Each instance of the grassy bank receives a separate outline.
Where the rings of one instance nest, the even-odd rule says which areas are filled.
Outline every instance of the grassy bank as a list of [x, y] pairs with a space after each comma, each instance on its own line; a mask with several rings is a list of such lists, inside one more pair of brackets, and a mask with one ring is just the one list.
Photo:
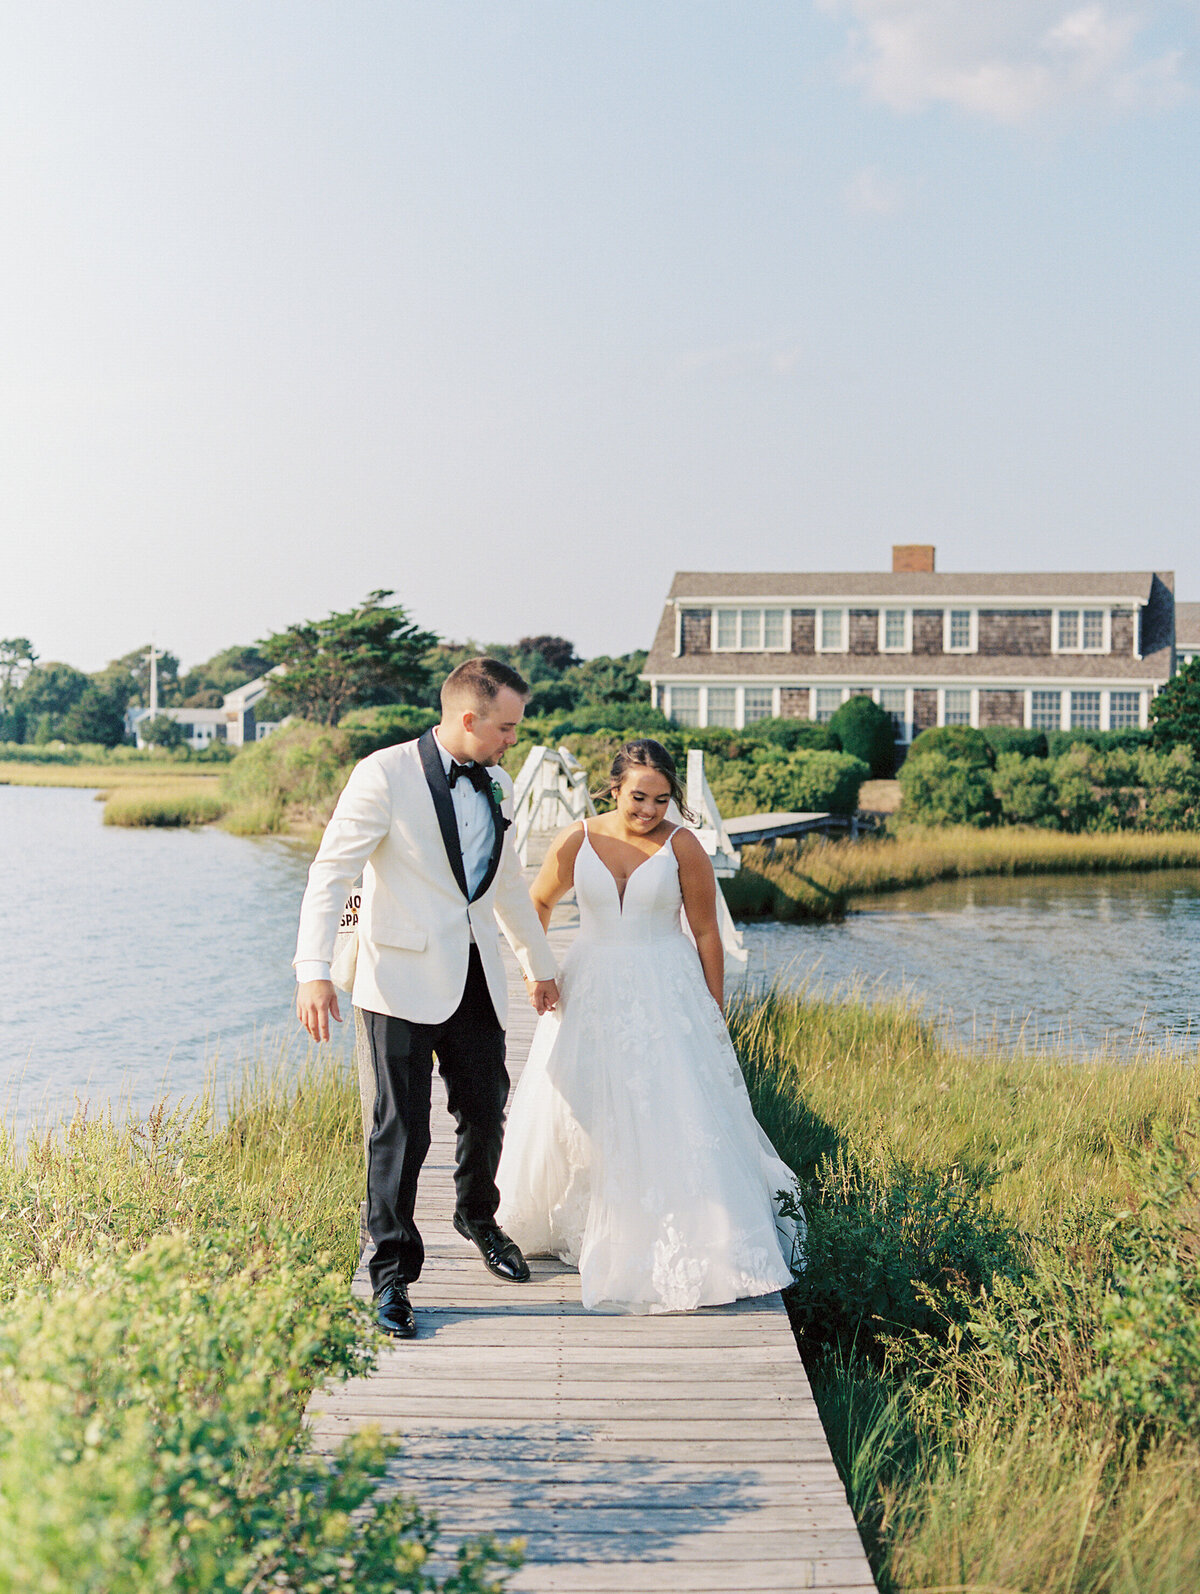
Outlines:
[[759, 1119], [799, 1175], [810, 1227], [808, 1272], [793, 1292], [792, 1310], [829, 1434], [884, 1590], [1026, 1591], [1050, 1594], [1187, 1594], [1200, 1584], [1200, 1376], [1200, 1291], [1196, 1276], [1200, 1202], [1194, 1139], [1198, 1086], [1194, 1068], [1162, 1055], [1100, 1058], [1084, 1063], [955, 1051], [908, 1009], [778, 997], [735, 1002], [730, 1022]]
[[353, 1375], [371, 1364], [376, 1336], [362, 1313], [348, 1305], [348, 1281], [355, 1262], [362, 1159], [356, 1084], [334, 1065], [296, 1066], [250, 1078], [219, 1127], [204, 1104], [123, 1124], [83, 1117], [31, 1141], [22, 1157], [10, 1143], [0, 1143], [0, 1458], [0, 1594], [132, 1594], [315, 1588], [369, 1594], [406, 1590], [485, 1594], [506, 1558], [480, 1547], [443, 1584], [425, 1570], [436, 1526], [408, 1501], [371, 1502], [390, 1448], [376, 1437], [356, 1436], [328, 1462], [310, 1452], [299, 1422], [304, 1402], [315, 1381]]
[[72, 762], [47, 762], [0, 760], [0, 784], [84, 788], [95, 788], [105, 791], [123, 790], [133, 786], [153, 784], [164, 779], [179, 783], [201, 782], [215, 787], [219, 779], [211, 764], [190, 766], [181, 760], [148, 757], [136, 761], [104, 763], [92, 761]]
[[939, 880], [977, 876], [1138, 871], [1171, 868], [1200, 868], [1200, 833], [1162, 833], [1069, 834], [1013, 826], [982, 831], [967, 826], [903, 831], [898, 836], [839, 841], [780, 842], [772, 855], [766, 847], [748, 847], [742, 852], [743, 868], [721, 885], [735, 917], [773, 916], [785, 920], [823, 920], [842, 916], [854, 898], [929, 884]]
[[105, 794], [103, 824], [130, 827], [174, 827], [209, 824], [221, 818], [226, 806], [220, 791], [220, 781], [211, 777], [205, 780], [178, 781], [172, 778], [153, 784], [133, 783]]

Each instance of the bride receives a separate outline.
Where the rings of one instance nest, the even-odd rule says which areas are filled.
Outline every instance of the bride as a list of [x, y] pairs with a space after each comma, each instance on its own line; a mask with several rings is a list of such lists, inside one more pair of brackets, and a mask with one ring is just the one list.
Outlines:
[[[614, 812], [572, 826], [557, 836], [530, 893], [544, 927], [556, 902], [574, 885], [580, 913], [580, 932], [562, 962], [559, 1009], [542, 1016], [512, 1103], [497, 1180], [502, 1198], [498, 1220], [526, 1253], [555, 1255], [579, 1268], [583, 1305], [642, 1313], [687, 1310], [777, 1291], [792, 1281], [804, 1228], [778, 1211], [778, 1193], [794, 1190], [794, 1180], [756, 1121], [723, 1018], [723, 959], [712, 865], [695, 835], [666, 818], [672, 798], [683, 812], [683, 795], [673, 760], [658, 742], [646, 738], [623, 745], [610, 770]], [[696, 944], [683, 933], [681, 907]]]

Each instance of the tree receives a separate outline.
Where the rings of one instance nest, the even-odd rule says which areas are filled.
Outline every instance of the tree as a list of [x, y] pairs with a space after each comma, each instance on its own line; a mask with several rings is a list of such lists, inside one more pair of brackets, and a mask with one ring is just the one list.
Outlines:
[[116, 746], [123, 742], [126, 734], [124, 690], [105, 689], [92, 680], [62, 718], [61, 735], [65, 741], [80, 743], [98, 743], [108, 747]]
[[1200, 656], [1182, 667], [1152, 700], [1149, 711], [1153, 726], [1153, 744], [1157, 747], [1170, 747], [1181, 743], [1189, 746], [1200, 759]]
[[183, 707], [220, 707], [225, 694], [266, 674], [272, 665], [260, 647], [253, 645], [235, 645], [225, 649], [203, 663], [196, 665], [181, 678], [179, 685]]
[[639, 678], [647, 656], [644, 649], [621, 656], [600, 655], [576, 665], [564, 673], [563, 682], [577, 688], [581, 704], [600, 704], [649, 702], [648, 686]]
[[518, 654], [535, 654], [540, 656], [553, 671], [560, 673], [579, 663], [573, 643], [562, 637], [551, 635], [542, 635], [521, 638], [515, 646]]
[[[150, 643], [111, 661], [95, 678], [102, 688], [125, 692], [125, 707], [131, 705], [148, 707], [150, 702], [150, 667], [149, 663]], [[179, 661], [172, 653], [164, 651], [157, 656], [157, 692], [159, 706], [174, 706], [179, 704], [181, 696], [178, 673]]]
[[887, 778], [892, 775], [895, 763], [895, 732], [891, 716], [868, 696], [858, 695], [849, 698], [830, 718], [829, 728], [838, 738], [844, 750], [862, 760], [869, 766], [872, 779]]
[[61, 661], [49, 661], [30, 668], [21, 686], [13, 696], [13, 715], [21, 717], [24, 726], [23, 739], [43, 742], [58, 738], [62, 733], [63, 718], [84, 693], [90, 683], [86, 674]]
[[284, 674], [274, 682], [259, 712], [261, 718], [281, 718], [289, 712], [325, 725], [334, 725], [349, 708], [416, 701], [429, 683], [429, 672], [422, 656], [439, 641], [435, 634], [421, 631], [402, 606], [384, 602], [394, 594], [388, 589], [376, 589], [354, 610], [332, 613], [325, 619], [300, 623], [262, 640], [258, 646], [271, 666], [282, 665]]
[[170, 716], [160, 714], [142, 721], [138, 724], [138, 732], [141, 740], [144, 744], [168, 750], [185, 745], [187, 739], [180, 723]]
[[0, 741], [23, 742], [28, 714], [17, 706], [20, 690], [30, 670], [36, 663], [37, 656], [29, 640], [23, 637], [0, 639]]

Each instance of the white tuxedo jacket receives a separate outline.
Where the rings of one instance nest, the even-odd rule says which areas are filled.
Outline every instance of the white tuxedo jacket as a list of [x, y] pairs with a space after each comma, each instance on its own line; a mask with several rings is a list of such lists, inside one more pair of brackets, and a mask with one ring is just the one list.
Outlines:
[[[358, 952], [352, 999], [355, 1006], [421, 1023], [439, 1023], [455, 1012], [465, 987], [472, 932], [477, 945], [497, 1016], [502, 1025], [507, 1017], [507, 984], [496, 928], [501, 926], [528, 978], [555, 979], [557, 965], [533, 907], [515, 849], [500, 825], [488, 868], [472, 901], [468, 898], [456, 819], [448, 781], [431, 732], [418, 740], [378, 751], [353, 768], [311, 867], [302, 904], [295, 962], [331, 960], [346, 895], [361, 871], [364, 881], [358, 921]], [[512, 820], [512, 781], [500, 767], [489, 770], [503, 792], [502, 813]]]

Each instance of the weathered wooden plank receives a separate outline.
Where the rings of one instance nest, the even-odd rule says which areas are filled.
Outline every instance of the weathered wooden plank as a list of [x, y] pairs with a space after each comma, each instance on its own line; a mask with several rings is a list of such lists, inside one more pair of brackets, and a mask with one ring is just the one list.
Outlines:
[[[809, 1589], [826, 1594], [860, 1594], [873, 1585], [779, 1295], [689, 1314], [631, 1314], [583, 1311], [577, 1272], [554, 1258], [532, 1259], [530, 1284], [516, 1287], [491, 1278], [472, 1246], [452, 1231], [454, 1134], [439, 1084], [417, 1211], [427, 1251], [423, 1277], [411, 1287], [421, 1337], [384, 1346], [374, 1374], [314, 1393], [307, 1417], [314, 1446], [330, 1452], [351, 1432], [370, 1425], [400, 1437], [402, 1449], [388, 1466], [384, 1487], [415, 1495], [440, 1516], [442, 1534], [433, 1567], [448, 1574], [457, 1540], [486, 1532], [525, 1538], [527, 1561], [510, 1583], [511, 1594], [760, 1594]], [[510, 966], [509, 1068], [515, 1082], [535, 1026]], [[370, 1294], [365, 1266], [353, 1281], [356, 1295]]]

